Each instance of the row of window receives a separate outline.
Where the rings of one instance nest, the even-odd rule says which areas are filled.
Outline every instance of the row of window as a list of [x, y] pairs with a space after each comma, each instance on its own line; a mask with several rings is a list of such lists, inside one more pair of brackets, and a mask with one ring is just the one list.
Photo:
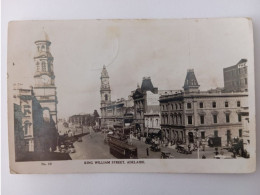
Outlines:
[[[214, 114], [212, 115], [213, 119], [213, 123], [216, 124], [218, 123], [218, 119], [217, 114]], [[206, 116], [202, 115], [200, 117], [200, 124], [205, 124], [205, 117]], [[226, 123], [230, 123], [230, 114], [225, 114], [226, 122]], [[193, 124], [193, 118], [192, 116], [188, 116], [188, 124]], [[241, 122], [242, 118], [241, 119], [241, 114], [238, 114], [238, 122]]]
[[[45, 61], [42, 61], [41, 65], [42, 67], [42, 71], [45, 72], [47, 71], [47, 66]], [[40, 71], [40, 63], [38, 62], [37, 61], [36, 66], [37, 71]]]
[[[182, 109], [182, 104], [180, 103], [177, 103], [169, 105], [171, 110], [175, 110]], [[162, 110], [167, 110], [168, 106], [166, 105], [162, 105]]]
[[[231, 139], [231, 131], [229, 130], [227, 130], [226, 135], [227, 137], [227, 141], [230, 141]], [[238, 136], [241, 137], [242, 137], [242, 129], [239, 129], [238, 132]], [[205, 139], [205, 131], [202, 131], [201, 134], [201, 138], [204, 139]], [[214, 133], [214, 137], [218, 137], [218, 130], [215, 130]]]
[[[214, 100], [212, 103], [212, 108], [216, 108], [217, 106], [217, 104]], [[191, 109], [192, 108], [192, 104], [191, 103], [187, 103], [187, 109]], [[199, 103], [199, 108], [204, 108], [204, 103], [202, 102]], [[225, 107], [229, 107], [229, 102], [227, 101], [225, 101]], [[241, 102], [239, 101], [237, 101], [237, 107], [240, 107], [241, 106]]]
[[[230, 130], [227, 130], [226, 134], [228, 142], [229, 140], [230, 142], [231, 136], [232, 135]], [[215, 130], [214, 133], [214, 137], [218, 137], [218, 130]], [[239, 137], [242, 137], [242, 129], [239, 129], [239, 133], [238, 131]]]
[[[174, 110], [182, 109], [182, 105], [181, 103], [177, 103], [175, 104], [171, 104], [170, 106], [171, 110], [172, 110], [176, 109]], [[192, 104], [193, 103], [189, 102], [187, 104], [187, 109], [192, 109]], [[216, 108], [217, 106], [217, 104], [214, 100], [212, 103], [212, 108]], [[199, 104], [199, 108], [204, 108], [205, 106], [203, 102], [200, 102]], [[226, 108], [229, 107], [229, 102], [227, 101], [225, 101], [224, 105]], [[162, 105], [162, 110], [167, 110], [167, 105]], [[237, 107], [241, 107], [241, 102], [239, 101], [236, 102], [237, 106]]]
[[[174, 125], [182, 125], [183, 123], [182, 119], [182, 115], [176, 115], [178, 116], [171, 115], [173, 116], [170, 116], [169, 120], [169, 124]], [[168, 124], [168, 116], [162, 116], [162, 124]]]

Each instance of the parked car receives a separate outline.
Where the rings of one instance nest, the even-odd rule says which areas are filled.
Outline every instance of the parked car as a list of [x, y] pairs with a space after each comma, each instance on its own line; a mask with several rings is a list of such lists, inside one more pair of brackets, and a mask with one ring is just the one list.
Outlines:
[[151, 148], [151, 151], [153, 151], [157, 152], [161, 150], [159, 144], [152, 144], [150, 148]]
[[166, 151], [162, 151], [161, 154], [161, 159], [173, 159], [174, 157], [175, 156], [171, 155], [171, 153]]
[[77, 141], [80, 142], [82, 142], [82, 137], [79, 137]]
[[76, 151], [73, 145], [70, 145], [68, 150], [69, 150], [70, 153], [75, 153]]

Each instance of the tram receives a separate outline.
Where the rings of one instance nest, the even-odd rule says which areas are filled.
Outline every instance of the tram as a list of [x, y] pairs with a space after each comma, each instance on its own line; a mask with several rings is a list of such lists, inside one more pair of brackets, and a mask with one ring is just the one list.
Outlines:
[[124, 140], [120, 140], [120, 138], [112, 136], [109, 136], [109, 141], [110, 153], [114, 156], [120, 159], [136, 159], [137, 157], [137, 147], [134, 146], [127, 143], [128, 142]]

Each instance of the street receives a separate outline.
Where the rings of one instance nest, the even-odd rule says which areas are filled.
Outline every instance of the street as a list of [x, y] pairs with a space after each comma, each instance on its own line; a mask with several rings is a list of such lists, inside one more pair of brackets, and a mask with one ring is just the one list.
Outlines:
[[[117, 158], [110, 154], [109, 149], [109, 145], [106, 143], [104, 143], [104, 136], [105, 135], [100, 132], [94, 132], [92, 131], [91, 133], [82, 137], [82, 142], [77, 142], [79, 141], [74, 142], [74, 146], [76, 151], [75, 153], [70, 153], [70, 158], [71, 156], [72, 160], [79, 159], [113, 159]], [[147, 148], [151, 148], [150, 147], [150, 145], [146, 144], [145, 143], [141, 141], [136, 139], [132, 139], [132, 141], [133, 145], [137, 147], [138, 151], [138, 159], [160, 159], [161, 157], [161, 153], [160, 151], [156, 152], [152, 151], [149, 149], [149, 156], [147, 156]], [[175, 148], [167, 147], [162, 147], [161, 150], [162, 151], [170, 152], [172, 156], [177, 159], [197, 159], [198, 155], [197, 150], [192, 152], [192, 154], [186, 154], [178, 153]], [[200, 148], [199, 154], [199, 158], [203, 158], [202, 157], [203, 154], [208, 160], [208, 158], [213, 159], [215, 155], [215, 148], [206, 147], [204, 152]], [[229, 156], [231, 156], [231, 153], [224, 150], [224, 155]]]
[[109, 149], [109, 145], [104, 143], [104, 134], [99, 133], [101, 132], [95, 133], [96, 132], [91, 132], [91, 133], [82, 137], [82, 142], [75, 141], [74, 145], [76, 152], [77, 153], [70, 153], [72, 160], [79, 159], [115, 159], [115, 157], [110, 154]]

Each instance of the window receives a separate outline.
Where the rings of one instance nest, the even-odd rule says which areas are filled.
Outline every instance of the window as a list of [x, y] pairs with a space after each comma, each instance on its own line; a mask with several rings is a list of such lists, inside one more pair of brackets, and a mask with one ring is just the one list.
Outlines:
[[201, 139], [205, 139], [205, 132], [203, 130], [201, 133]]
[[218, 137], [218, 130], [215, 130], [214, 133], [214, 137]]
[[108, 96], [109, 95], [105, 94], [105, 101], [108, 101]]
[[192, 124], [192, 116], [188, 116], [188, 124]]
[[173, 104], [171, 106], [173, 111], [174, 107]]
[[213, 116], [213, 123], [217, 123], [217, 115], [215, 113]]
[[39, 71], [40, 71], [40, 66], [38, 61], [37, 60], [36, 66], [36, 70]]
[[24, 124], [24, 135], [28, 135], [29, 127], [30, 124], [27, 120]]
[[227, 101], [225, 103], [225, 107], [229, 107], [229, 105]]
[[182, 125], [182, 116], [180, 114], [180, 125]]
[[241, 114], [238, 114], [238, 122], [241, 122]]
[[183, 104], [179, 103], [179, 109], [182, 109], [182, 105]]
[[42, 65], [42, 71], [46, 72], [46, 64], [43, 60]]
[[212, 102], [212, 107], [215, 108], [216, 108], [216, 102]]
[[245, 78], [245, 83], [247, 86], [247, 78]]
[[200, 102], [199, 107], [202, 108], [203, 108], [203, 102]]
[[240, 107], [240, 101], [237, 101], [237, 107]]
[[175, 109], [177, 110], [178, 109], [178, 105], [176, 103], [175, 105]]
[[204, 124], [204, 116], [202, 114], [200, 117], [200, 123], [203, 124]]
[[191, 109], [191, 103], [187, 103], [187, 108], [190, 109]]
[[242, 129], [239, 129], [239, 137], [242, 137]]
[[226, 114], [226, 123], [229, 123], [230, 121], [230, 115], [228, 114]]

